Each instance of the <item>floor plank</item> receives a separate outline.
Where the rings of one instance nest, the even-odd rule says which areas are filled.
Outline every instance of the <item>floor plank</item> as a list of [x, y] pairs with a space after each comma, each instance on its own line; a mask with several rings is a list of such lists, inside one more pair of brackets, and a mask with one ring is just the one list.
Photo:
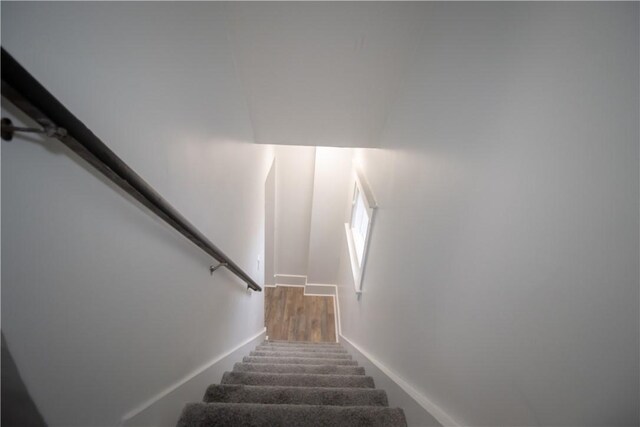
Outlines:
[[288, 287], [278, 286], [265, 288], [265, 322], [269, 339], [276, 340], [323, 342], [336, 342], [333, 296], [305, 296], [303, 287]]

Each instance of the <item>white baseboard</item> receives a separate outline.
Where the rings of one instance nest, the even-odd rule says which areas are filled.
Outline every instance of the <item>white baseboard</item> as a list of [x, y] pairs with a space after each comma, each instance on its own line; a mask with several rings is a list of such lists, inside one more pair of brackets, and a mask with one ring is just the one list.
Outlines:
[[337, 291], [335, 296], [333, 296], [334, 314], [334, 321], [335, 333], [336, 341], [338, 344], [339, 340], [339, 323], [340, 319], [339, 318], [339, 314], [337, 310], [339, 309], [337, 299]]
[[275, 283], [277, 284], [265, 286], [266, 287], [272, 288], [281, 287], [289, 287], [300, 288], [304, 288], [304, 286], [303, 285], [285, 284]]
[[340, 308], [339, 293], [336, 285], [336, 293], [334, 301], [335, 303], [335, 307], [336, 321], [337, 331], [336, 338], [338, 341], [338, 338], [342, 335], [341, 322]]
[[335, 296], [337, 293], [337, 286], [334, 284], [307, 283], [305, 287], [304, 295], [321, 296]]
[[[230, 350], [218, 356], [196, 369], [143, 403], [134, 408], [122, 416], [120, 426], [175, 426], [185, 403], [192, 401], [200, 401], [208, 385], [212, 382], [211, 378], [221, 379], [223, 372], [232, 368], [234, 363], [238, 362], [252, 350], [258, 340], [262, 340], [266, 334], [266, 326], [257, 334], [245, 340]], [[193, 390], [185, 390], [189, 385], [193, 385]], [[163, 402], [160, 406], [156, 404]]]
[[276, 285], [302, 286], [303, 288], [307, 282], [307, 276], [303, 275], [285, 274], [274, 274], [274, 277]]
[[[380, 370], [383, 375], [405, 393], [411, 399], [425, 411], [442, 426], [451, 427], [462, 427], [453, 418], [401, 377], [366, 351], [340, 333], [341, 340], [369, 361], [373, 365]], [[378, 377], [365, 366], [368, 375], [373, 376], [378, 387], [386, 389], [388, 395], [390, 400], [396, 400], [400, 402], [407, 401], [406, 397], [400, 395], [389, 387], [379, 383], [386, 381], [380, 381]], [[408, 411], [412, 408], [404, 407], [406, 405], [399, 405], [403, 406], [408, 419], [409, 425], [435, 425], [434, 423], [427, 424], [419, 413], [415, 417], [417, 421], [411, 422]], [[357, 353], [352, 355], [357, 359]]]
[[277, 283], [273, 285], [264, 285], [265, 288], [287, 287], [304, 288], [304, 296], [336, 296], [336, 290], [335, 285], [325, 284], [308, 284], [304, 285], [294, 284], [287, 284]]

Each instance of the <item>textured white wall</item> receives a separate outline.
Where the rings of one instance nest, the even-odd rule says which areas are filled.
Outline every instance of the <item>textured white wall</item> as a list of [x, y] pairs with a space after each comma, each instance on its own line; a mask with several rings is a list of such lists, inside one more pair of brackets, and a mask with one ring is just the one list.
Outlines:
[[[263, 294], [247, 295], [244, 284], [224, 270], [209, 276], [210, 257], [87, 168], [56, 141], [17, 137], [12, 143], [2, 143], [2, 328], [22, 375], [44, 417], [51, 426], [117, 425], [121, 416], [202, 365], [260, 331], [263, 326]], [[213, 3], [2, 3], [2, 45], [109, 146], [204, 233], [259, 282], [264, 274], [256, 269], [256, 257], [263, 252], [264, 183], [271, 157], [268, 147], [254, 145], [246, 105], [234, 73], [221, 6]], [[11, 108], [3, 102], [3, 117]]]
[[289, 275], [306, 275], [308, 266], [309, 242], [313, 187], [315, 155], [315, 147], [297, 146], [279, 146], [275, 149], [276, 155], [276, 221], [275, 244], [275, 273]]
[[352, 148], [317, 147], [316, 152], [309, 246], [308, 277], [308, 283], [336, 284], [340, 259], [340, 247], [344, 233], [344, 203], [352, 189], [349, 184], [352, 173]]
[[379, 204], [360, 301], [355, 297], [346, 250], [343, 246], [339, 289], [343, 334], [385, 364], [463, 425], [545, 425], [618, 426], [639, 424], [639, 165], [638, 4], [460, 4], [431, 4], [415, 63], [396, 106], [392, 109], [380, 150], [359, 150], [358, 154]]

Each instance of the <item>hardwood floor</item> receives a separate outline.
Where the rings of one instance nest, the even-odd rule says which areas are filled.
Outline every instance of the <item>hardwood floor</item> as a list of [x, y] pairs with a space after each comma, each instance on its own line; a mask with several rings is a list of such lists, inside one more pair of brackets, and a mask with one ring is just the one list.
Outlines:
[[288, 287], [278, 286], [276, 287], [265, 287], [265, 322], [269, 339], [276, 340], [323, 342], [336, 342], [335, 327], [334, 301], [332, 296], [304, 296], [304, 287]]

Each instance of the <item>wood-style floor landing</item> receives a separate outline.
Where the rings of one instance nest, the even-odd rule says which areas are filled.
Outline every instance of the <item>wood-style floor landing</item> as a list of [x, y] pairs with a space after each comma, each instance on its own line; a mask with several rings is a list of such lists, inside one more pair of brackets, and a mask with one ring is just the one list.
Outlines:
[[315, 342], [336, 342], [334, 306], [333, 296], [304, 296], [304, 287], [290, 287], [278, 286], [276, 287], [265, 287], [265, 322], [267, 329], [267, 334], [270, 340], [306, 341]]

